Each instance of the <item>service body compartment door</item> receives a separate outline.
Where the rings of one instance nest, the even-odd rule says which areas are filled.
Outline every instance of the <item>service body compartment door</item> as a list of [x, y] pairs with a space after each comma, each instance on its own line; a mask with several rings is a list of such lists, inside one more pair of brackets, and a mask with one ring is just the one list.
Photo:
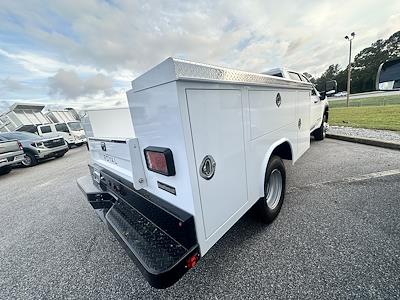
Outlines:
[[191, 127], [197, 173], [206, 238], [208, 238], [215, 232], [247, 202], [247, 190], [243, 122], [241, 90], [196, 90], [188, 89], [186, 91]]
[[297, 93], [296, 112], [298, 132], [297, 143], [297, 156], [296, 161], [310, 146], [310, 128], [311, 120], [310, 122], [311, 114], [310, 91], [298, 91]]

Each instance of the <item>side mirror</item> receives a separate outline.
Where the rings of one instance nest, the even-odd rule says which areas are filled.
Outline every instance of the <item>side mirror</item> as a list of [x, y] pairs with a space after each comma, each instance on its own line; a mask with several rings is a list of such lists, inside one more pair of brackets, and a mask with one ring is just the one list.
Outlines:
[[376, 79], [376, 89], [379, 90], [391, 91], [392, 90], [400, 90], [400, 58], [395, 58], [397, 59], [390, 60], [383, 63], [379, 66]]
[[327, 95], [327, 92], [325, 91], [321, 92], [320, 91], [320, 96], [319, 97], [321, 101], [325, 99]]
[[326, 96], [329, 96], [327, 97], [334, 95], [337, 91], [337, 81], [335, 80], [329, 80], [331, 81], [326, 81], [325, 86]]

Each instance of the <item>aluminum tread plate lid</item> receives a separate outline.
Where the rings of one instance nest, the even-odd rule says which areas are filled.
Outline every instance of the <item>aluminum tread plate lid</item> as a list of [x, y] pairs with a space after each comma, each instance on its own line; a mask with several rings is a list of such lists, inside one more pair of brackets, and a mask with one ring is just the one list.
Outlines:
[[302, 89], [311, 90], [312, 86], [310, 83], [303, 82], [285, 79], [278, 77], [256, 73], [247, 72], [228, 68], [172, 58], [169, 58], [132, 81], [132, 87], [134, 91], [138, 91], [173, 81], [180, 80], [195, 81], [214, 82], [239, 84], [278, 87]]

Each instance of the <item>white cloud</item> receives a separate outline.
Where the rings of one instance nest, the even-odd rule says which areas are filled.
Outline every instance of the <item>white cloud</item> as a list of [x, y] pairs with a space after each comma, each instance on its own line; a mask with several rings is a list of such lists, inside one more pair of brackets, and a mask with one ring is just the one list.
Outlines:
[[[354, 54], [379, 38], [384, 38], [400, 29], [400, 1], [392, 0], [382, 3], [374, 0], [300, 1], [253, 1], [249, 2], [227, 1], [169, 1], [157, 0], [151, 1], [117, 0], [111, 2], [90, 0], [48, 1], [4, 1], [0, 10], [0, 30], [9, 35], [22, 37], [26, 44], [0, 41], [0, 55], [6, 57], [24, 68], [31, 78], [53, 78], [50, 82], [52, 92], [67, 98], [83, 99], [87, 95], [95, 95], [98, 91], [102, 96], [113, 89], [129, 88], [129, 81], [169, 56], [173, 56], [257, 72], [279, 66], [285, 66], [319, 76], [330, 64], [339, 63], [344, 67], [347, 63], [348, 44], [343, 37], [353, 31], [357, 34], [354, 43]], [[59, 69], [74, 70], [74, 74], [69, 73], [59, 74]], [[108, 98], [107, 103], [117, 103], [118, 99]], [[98, 103], [99, 99], [93, 99], [93, 103]], [[92, 78], [83, 83], [84, 78]], [[114, 87], [108, 85], [114, 82]]]
[[19, 91], [27, 88], [29, 87], [25, 85], [16, 80], [13, 79], [9, 77], [8, 77], [4, 79], [0, 79], [0, 89], [3, 90]]
[[61, 68], [55, 75], [49, 78], [50, 95], [59, 95], [64, 97], [67, 99], [75, 99], [79, 97], [86, 96], [95, 95], [99, 94], [108, 96], [116, 93], [112, 87], [112, 80], [106, 76], [102, 74], [98, 74], [89, 77], [85, 79], [80, 78], [76, 72], [71, 70], [67, 71]]

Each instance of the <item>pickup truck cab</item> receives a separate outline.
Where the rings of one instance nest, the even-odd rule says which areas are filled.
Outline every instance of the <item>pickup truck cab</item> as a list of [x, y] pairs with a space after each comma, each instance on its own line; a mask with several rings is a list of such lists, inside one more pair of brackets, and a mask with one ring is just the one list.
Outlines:
[[71, 122], [47, 124], [37, 126], [37, 130], [38, 134], [44, 137], [62, 136], [68, 144], [69, 148], [73, 146], [81, 146], [86, 142], [86, 138], [85, 133], [82, 127], [81, 122], [77, 121], [71, 121]]
[[29, 167], [36, 165], [40, 161], [49, 158], [55, 158], [62, 157], [68, 150], [68, 145], [62, 137], [45, 138], [32, 133], [26, 132], [9, 132], [5, 133], [0, 133], [0, 139], [4, 141], [7, 140], [13, 140], [18, 139], [22, 145], [25, 156], [24, 160], [21, 162], [24, 166]]
[[2, 140], [2, 138], [0, 138], [0, 175], [8, 174], [11, 170], [13, 165], [17, 164], [23, 161], [25, 157], [24, 153], [23, 148], [20, 142], [16, 140]]
[[[326, 92], [320, 93], [313, 84], [313, 87], [310, 93], [310, 134], [317, 140], [322, 140], [325, 138], [325, 134], [328, 128], [329, 106], [328, 101], [326, 97]], [[311, 83], [309, 79], [301, 73], [296, 71], [289, 70], [285, 68], [275, 68], [262, 73], [264, 74], [304, 82]], [[331, 91], [328, 91], [328, 93], [335, 93]]]

